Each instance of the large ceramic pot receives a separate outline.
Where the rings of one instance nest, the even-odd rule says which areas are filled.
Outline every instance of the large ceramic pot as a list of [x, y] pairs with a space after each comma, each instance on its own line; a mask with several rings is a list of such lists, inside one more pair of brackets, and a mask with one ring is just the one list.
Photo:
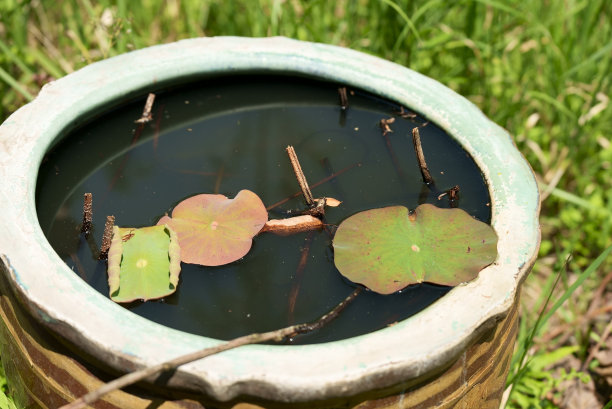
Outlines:
[[243, 402], [258, 402], [260, 406], [381, 407], [496, 407], [499, 403], [516, 334], [517, 306], [520, 286], [536, 257], [540, 234], [538, 225], [539, 197], [533, 174], [506, 131], [487, 119], [473, 104], [434, 80], [390, 62], [344, 48], [285, 39], [201, 38], [148, 48], [98, 62], [45, 86], [36, 100], [16, 111], [0, 128], [0, 240], [2, 308], [2, 360], [23, 404], [52, 407], [68, 401], [115, 375], [217, 344], [221, 341], [176, 331], [134, 315], [92, 289], [62, 262], [45, 238], [37, 221], [34, 199], [38, 169], [45, 152], [71, 129], [117, 101], [210, 74], [252, 71], [301, 75], [341, 83], [387, 98], [424, 115], [457, 140], [482, 170], [491, 196], [492, 224], [499, 238], [497, 259], [471, 282], [458, 286], [425, 310], [391, 327], [370, 334], [323, 344], [299, 346], [251, 345], [194, 362], [149, 383], [149, 391], [114, 392], [98, 403], [102, 407], [148, 407], [153, 401], [166, 407], [213, 402], [213, 406], [231, 406]]

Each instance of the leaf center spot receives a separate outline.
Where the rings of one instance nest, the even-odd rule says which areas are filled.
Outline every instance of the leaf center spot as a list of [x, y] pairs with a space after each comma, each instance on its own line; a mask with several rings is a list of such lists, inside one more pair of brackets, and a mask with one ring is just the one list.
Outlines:
[[414, 243], [411, 247], [412, 251], [416, 252], [420, 252], [420, 250], [419, 246], [418, 246], [415, 244]]
[[212, 221], [210, 226], [211, 228], [211, 230], [216, 230], [218, 226], [218, 222], [216, 221]]
[[136, 263], [136, 267], [141, 269], [147, 266], [148, 262], [146, 259], [138, 259]]

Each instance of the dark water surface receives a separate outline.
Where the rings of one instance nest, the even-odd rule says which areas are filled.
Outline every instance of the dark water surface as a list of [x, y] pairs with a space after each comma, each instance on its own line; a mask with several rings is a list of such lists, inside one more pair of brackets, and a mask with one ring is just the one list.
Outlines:
[[[337, 91], [338, 85], [278, 76], [237, 76], [216, 78], [158, 93], [152, 112], [154, 119], [140, 128], [133, 122], [141, 116], [145, 97], [110, 111], [69, 134], [48, 153], [40, 169], [37, 190], [37, 209], [42, 230], [63, 261], [95, 289], [108, 297], [106, 262], [96, 260], [92, 245], [99, 247], [106, 215], [114, 215], [120, 227], [141, 227], [151, 225], [183, 199], [199, 193], [220, 193], [232, 198], [243, 188], [257, 193], [267, 207], [300, 191], [284, 148], [293, 144], [315, 197], [330, 196], [342, 201], [341, 207], [327, 209], [326, 222], [332, 226], [358, 211], [391, 205], [403, 205], [413, 210], [422, 201], [449, 208], [449, 203], [423, 185], [412, 145], [411, 129], [426, 121], [422, 118], [405, 119], [397, 116], [386, 139], [382, 136], [379, 120], [391, 117], [400, 107], [358, 91], [349, 92], [349, 110], [342, 112]], [[334, 266], [330, 237], [324, 230], [283, 237], [263, 233], [255, 238], [252, 250], [242, 259], [226, 266], [210, 267], [183, 264], [178, 292], [162, 300], [125, 305], [130, 311], [164, 325], [195, 334], [224, 339], [317, 319], [349, 294], [355, 285], [342, 278]], [[335, 321], [318, 331], [295, 339], [295, 343], [321, 343], [371, 332], [415, 314], [445, 294], [450, 289], [424, 283], [387, 296], [363, 291]], [[438, 189], [444, 190], [458, 184], [461, 188], [458, 206], [482, 221], [490, 222], [489, 196], [482, 176], [471, 158], [441, 130], [430, 123], [421, 129], [424, 153]], [[83, 193], [93, 193], [93, 239], [88, 243], [80, 235]], [[284, 211], [305, 209], [301, 196], [270, 210], [270, 218], [285, 218]], [[327, 182], [316, 184], [334, 174], [338, 175]]]

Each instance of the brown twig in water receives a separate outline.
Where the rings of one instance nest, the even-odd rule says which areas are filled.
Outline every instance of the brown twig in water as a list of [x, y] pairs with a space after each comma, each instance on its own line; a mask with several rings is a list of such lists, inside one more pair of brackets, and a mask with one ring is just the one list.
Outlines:
[[[325, 178], [312, 185], [311, 188], [313, 189], [337, 177], [347, 171], [355, 167], [360, 167], [362, 163], [358, 162], [348, 166], [332, 175]], [[294, 198], [298, 197], [302, 192], [297, 192], [292, 195], [273, 204], [267, 207], [266, 210], [269, 211], [285, 203]]]
[[341, 109], [344, 110], [348, 109], [349, 105], [348, 103], [347, 92], [347, 88], [345, 87], [340, 87], [342, 88], [338, 88], [338, 91], [340, 99]]
[[360, 294], [364, 287], [357, 287], [353, 292], [331, 310], [331, 311], [324, 315], [314, 322], [296, 325], [296, 329], [294, 334], [304, 334], [321, 328], [328, 323], [334, 319]]
[[425, 158], [422, 147], [418, 127], [414, 127], [412, 131], [413, 139], [413, 143], [421, 173], [425, 184], [430, 185], [434, 184], [434, 181], [430, 173], [426, 163]]
[[143, 124], [148, 122], [153, 119], [152, 118], [151, 110], [155, 99], [155, 94], [153, 93], [149, 93], [147, 97], [143, 111], [141, 117], [135, 121], [133, 122]]
[[308, 206], [313, 207], [315, 203], [313, 196], [305, 176], [303, 172], [296, 154], [294, 148], [291, 146], [287, 146], [286, 150], [287, 152], [292, 166], [296, 177]]
[[304, 334], [320, 328], [338, 316], [340, 312], [356, 298], [363, 288], [359, 287], [330, 311], [314, 322], [294, 325], [273, 331], [262, 333], [257, 333], [239, 337], [216, 346], [190, 353], [162, 363], [141, 369], [118, 378], [58, 409], [78, 409], [86, 407], [108, 393], [126, 387], [151, 376], [176, 369], [180, 366], [215, 354], [245, 345], [254, 344], [271, 341], [279, 342], [288, 337], [292, 337], [299, 334]]
[[404, 119], [413, 119], [417, 117], [417, 115], [416, 113], [405, 110], [403, 106], [400, 106], [400, 111], [396, 111], [397, 115]]
[[460, 190], [459, 185], [455, 185], [455, 186], [448, 190], [450, 207], [455, 208], [458, 206], [459, 192]]
[[112, 237], [112, 232], [114, 224], [115, 217], [111, 215], [112, 216], [107, 216], [103, 235], [101, 248], [99, 256], [100, 260], [108, 258], [108, 252], [110, 248]]
[[455, 186], [448, 190], [449, 198], [449, 200], [454, 201], [458, 200], [459, 191], [460, 191], [459, 185], [455, 185]]
[[439, 200], [443, 199], [441, 198], [448, 195], [449, 198], [449, 202], [451, 206], [456, 206], [457, 202], [459, 198], [459, 193], [460, 189], [459, 185], [454, 186], [448, 190], [438, 195], [437, 199]]
[[383, 136], [385, 136], [389, 133], [393, 132], [391, 128], [390, 129], [390, 124], [394, 123], [396, 118], [392, 117], [391, 118], [385, 119], [384, 118], [380, 120], [380, 126], [383, 130]]
[[81, 233], [84, 233], [87, 238], [91, 230], [92, 224], [92, 193], [85, 193], [84, 196], [83, 213], [83, 217], [81, 229]]

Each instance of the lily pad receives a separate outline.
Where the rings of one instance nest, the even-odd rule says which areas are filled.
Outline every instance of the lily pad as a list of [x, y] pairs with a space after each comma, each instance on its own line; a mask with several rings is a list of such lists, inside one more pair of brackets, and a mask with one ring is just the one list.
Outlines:
[[248, 190], [241, 190], [234, 199], [228, 199], [225, 195], [211, 194], [201, 194], [185, 199], [174, 208], [171, 218], [167, 216], [162, 217], [157, 224], [168, 224], [177, 234], [181, 250], [181, 260], [186, 263], [198, 264], [208, 266], [215, 266], [227, 264], [241, 258], [248, 253], [252, 245], [252, 239], [262, 228], [268, 219], [268, 214], [262, 201], [256, 194]]
[[461, 209], [442, 209], [429, 204], [422, 204], [411, 215], [406, 207], [396, 206], [374, 209], [358, 213], [346, 219], [340, 224], [333, 241], [335, 265], [343, 276], [354, 282], [362, 284], [374, 291], [383, 294], [391, 294], [409, 285], [425, 281], [437, 284], [451, 286], [474, 279], [480, 270], [493, 262], [497, 255], [497, 237], [492, 227], [475, 219]]
[[117, 302], [130, 302], [136, 300], [147, 300], [160, 298], [173, 293], [178, 285], [180, 270], [180, 250], [176, 234], [166, 225], [141, 228], [113, 228], [113, 235], [108, 255], [108, 279], [111, 299]]

